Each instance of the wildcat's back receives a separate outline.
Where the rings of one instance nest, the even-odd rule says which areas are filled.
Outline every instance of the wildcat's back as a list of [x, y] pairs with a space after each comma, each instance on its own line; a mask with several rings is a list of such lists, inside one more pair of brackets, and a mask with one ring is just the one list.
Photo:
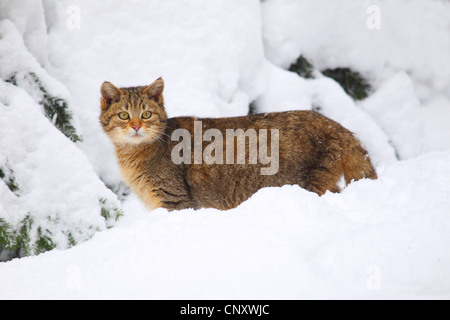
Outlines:
[[[340, 192], [339, 182], [344, 178], [346, 183], [363, 178], [376, 179], [376, 174], [367, 153], [352, 133], [334, 121], [311, 111], [294, 111], [232, 118], [200, 119], [189, 117], [167, 118], [164, 110], [162, 94], [163, 82], [160, 78], [150, 86], [130, 89], [119, 89], [108, 83], [102, 85], [102, 107], [101, 122], [105, 131], [110, 137], [115, 146], [118, 160], [124, 178], [134, 192], [151, 208], [164, 207], [170, 210], [177, 209], [211, 207], [225, 210], [235, 207], [247, 199], [259, 189], [265, 187], [295, 184], [321, 195], [328, 191]], [[263, 169], [269, 167], [267, 161], [250, 161], [250, 137], [244, 138], [243, 142], [237, 139], [232, 151], [234, 159], [226, 158], [231, 148], [227, 148], [228, 140], [224, 139], [221, 144], [216, 144], [212, 156], [217, 156], [217, 151], [222, 151], [223, 161], [209, 162], [197, 157], [208, 153], [206, 149], [211, 146], [204, 134], [210, 129], [214, 129], [217, 136], [226, 137], [227, 134], [241, 130], [245, 132], [259, 132], [267, 130], [269, 136], [276, 133], [278, 139], [256, 135], [252, 137], [259, 149], [267, 147], [267, 155], [273, 156], [274, 149], [277, 154], [275, 170], [270, 174], [261, 174]], [[173, 139], [174, 133], [181, 128], [190, 138], [188, 148], [183, 149], [183, 153], [189, 152], [191, 156], [183, 155], [188, 161], [173, 161], [174, 150], [180, 147], [180, 139]], [[245, 143], [245, 162], [238, 162], [238, 143]], [[198, 149], [198, 134], [200, 134], [200, 153]]]
[[[185, 128], [194, 136], [194, 121], [201, 121], [204, 133], [209, 129], [219, 129], [225, 137], [226, 130], [249, 129], [278, 129], [279, 144], [279, 155], [277, 172], [273, 174], [261, 175], [261, 169], [269, 166], [259, 162], [255, 164], [249, 164], [248, 140], [246, 143], [246, 164], [238, 164], [235, 157], [233, 164], [217, 164], [213, 165], [201, 164], [184, 164], [183, 170], [187, 179], [190, 183], [189, 191], [198, 202], [198, 207], [215, 207], [221, 209], [228, 209], [236, 206], [247, 199], [258, 190], [264, 187], [288, 185], [296, 184], [310, 191], [323, 195], [326, 191], [339, 192], [343, 178], [347, 183], [364, 178], [376, 179], [376, 174], [366, 151], [352, 133], [337, 123], [312, 111], [292, 111], [232, 118], [204, 119], [197, 119], [186, 117], [168, 119], [166, 132], [169, 137], [176, 128]], [[167, 139], [167, 152], [173, 149], [178, 142]], [[267, 149], [269, 154], [271, 149], [271, 140], [269, 137]], [[223, 152], [224, 156], [226, 152], [226, 140], [224, 140]], [[191, 158], [194, 158], [194, 148], [191, 148]], [[171, 154], [166, 154], [166, 159]]]

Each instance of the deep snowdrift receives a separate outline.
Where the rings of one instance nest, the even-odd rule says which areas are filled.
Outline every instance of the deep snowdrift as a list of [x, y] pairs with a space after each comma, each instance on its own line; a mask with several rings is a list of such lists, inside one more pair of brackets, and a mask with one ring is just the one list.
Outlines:
[[[0, 298], [380, 298], [449, 298], [450, 240], [450, 135], [447, 124], [450, 114], [450, 4], [443, 1], [377, 1], [381, 14], [381, 29], [367, 29], [368, 7], [374, 1], [320, 1], [256, 0], [123, 2], [112, 0], [99, 2], [47, 0], [31, 7], [42, 19], [33, 20], [30, 12], [21, 16], [13, 1], [0, 1], [0, 27], [24, 41], [14, 46], [27, 57], [16, 69], [38, 71], [53, 94], [69, 100], [74, 125], [84, 140], [75, 145], [44, 117], [33, 91], [0, 81], [0, 107], [6, 116], [1, 121], [0, 166], [13, 167], [18, 183], [24, 190], [19, 198], [0, 179], [0, 217], [19, 212], [18, 222], [30, 208], [41, 208], [44, 221], [50, 207], [64, 214], [62, 220], [71, 228], [89, 224], [106, 227], [100, 214], [103, 198], [115, 205], [115, 198], [101, 181], [117, 192], [123, 189], [111, 146], [98, 125], [99, 87], [105, 79], [119, 86], [144, 85], [163, 75], [166, 83], [165, 97], [168, 115], [225, 116], [247, 114], [251, 101], [258, 112], [319, 108], [321, 112], [354, 131], [366, 146], [378, 170], [379, 180], [354, 182], [340, 194], [326, 194], [321, 198], [296, 186], [263, 189], [237, 208], [226, 212], [211, 210], [168, 212], [162, 208], [149, 213], [133, 195], [123, 198], [123, 217], [114, 228], [94, 234], [91, 239], [68, 250], [57, 250], [0, 264]], [[321, 69], [347, 66], [364, 75], [374, 88], [367, 99], [355, 103], [335, 81], [322, 75]], [[314, 63], [314, 79], [305, 79], [285, 69], [302, 54]], [[0, 76], [13, 67], [0, 47]], [[56, 193], [50, 192], [52, 184], [59, 185]], [[30, 129], [30, 121], [40, 124]]]
[[261, 190], [238, 208], [225, 212], [208, 209], [168, 213], [162, 208], [148, 214], [132, 196], [125, 204], [126, 215], [117, 227], [95, 235], [91, 240], [66, 251], [51, 251], [36, 257], [17, 259], [1, 265], [0, 282], [3, 289], [0, 298], [120, 298], [237, 299], [353, 298], [448, 298], [450, 289], [448, 244], [450, 240], [448, 211], [441, 208], [450, 208], [450, 168], [449, 153], [433, 154], [389, 166], [381, 173], [378, 181], [362, 181], [351, 185], [341, 194], [327, 194], [321, 197], [295, 186]]

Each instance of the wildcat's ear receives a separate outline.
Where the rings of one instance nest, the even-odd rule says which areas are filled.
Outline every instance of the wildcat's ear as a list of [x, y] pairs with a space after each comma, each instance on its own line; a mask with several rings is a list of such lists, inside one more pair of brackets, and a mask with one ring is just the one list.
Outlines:
[[160, 77], [151, 84], [148, 86], [144, 88], [143, 93], [145, 93], [149, 98], [153, 99], [157, 102], [161, 102], [162, 94], [162, 93], [164, 89], [164, 82], [162, 78]]
[[120, 96], [122, 92], [122, 91], [111, 83], [109, 82], [104, 82], [101, 87], [101, 91], [102, 99], [104, 103], [102, 103], [102, 109], [106, 108], [111, 105], [112, 102], [116, 102], [120, 100]]

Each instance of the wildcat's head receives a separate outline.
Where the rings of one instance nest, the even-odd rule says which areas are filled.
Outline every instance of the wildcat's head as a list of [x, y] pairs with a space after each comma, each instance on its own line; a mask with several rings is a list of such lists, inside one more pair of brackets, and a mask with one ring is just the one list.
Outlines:
[[162, 93], [164, 88], [164, 82], [160, 77], [150, 85], [142, 87], [118, 88], [109, 82], [104, 82], [101, 87], [101, 113], [100, 120], [104, 130], [114, 143], [119, 144], [133, 144], [148, 143], [158, 140], [163, 133], [165, 128], [167, 117], [164, 108], [164, 101]]

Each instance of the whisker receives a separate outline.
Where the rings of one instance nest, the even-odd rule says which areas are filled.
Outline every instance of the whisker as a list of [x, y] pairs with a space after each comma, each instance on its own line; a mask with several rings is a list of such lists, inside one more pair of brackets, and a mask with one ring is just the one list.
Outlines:
[[171, 137], [169, 135], [162, 131], [156, 130], [157, 129], [152, 129], [152, 131], [156, 132], [156, 133], [164, 135], [168, 137]]
[[160, 137], [156, 137], [156, 139], [159, 143], [161, 146], [161, 147], [165, 147], [164, 146], [162, 142], [164, 142]]

